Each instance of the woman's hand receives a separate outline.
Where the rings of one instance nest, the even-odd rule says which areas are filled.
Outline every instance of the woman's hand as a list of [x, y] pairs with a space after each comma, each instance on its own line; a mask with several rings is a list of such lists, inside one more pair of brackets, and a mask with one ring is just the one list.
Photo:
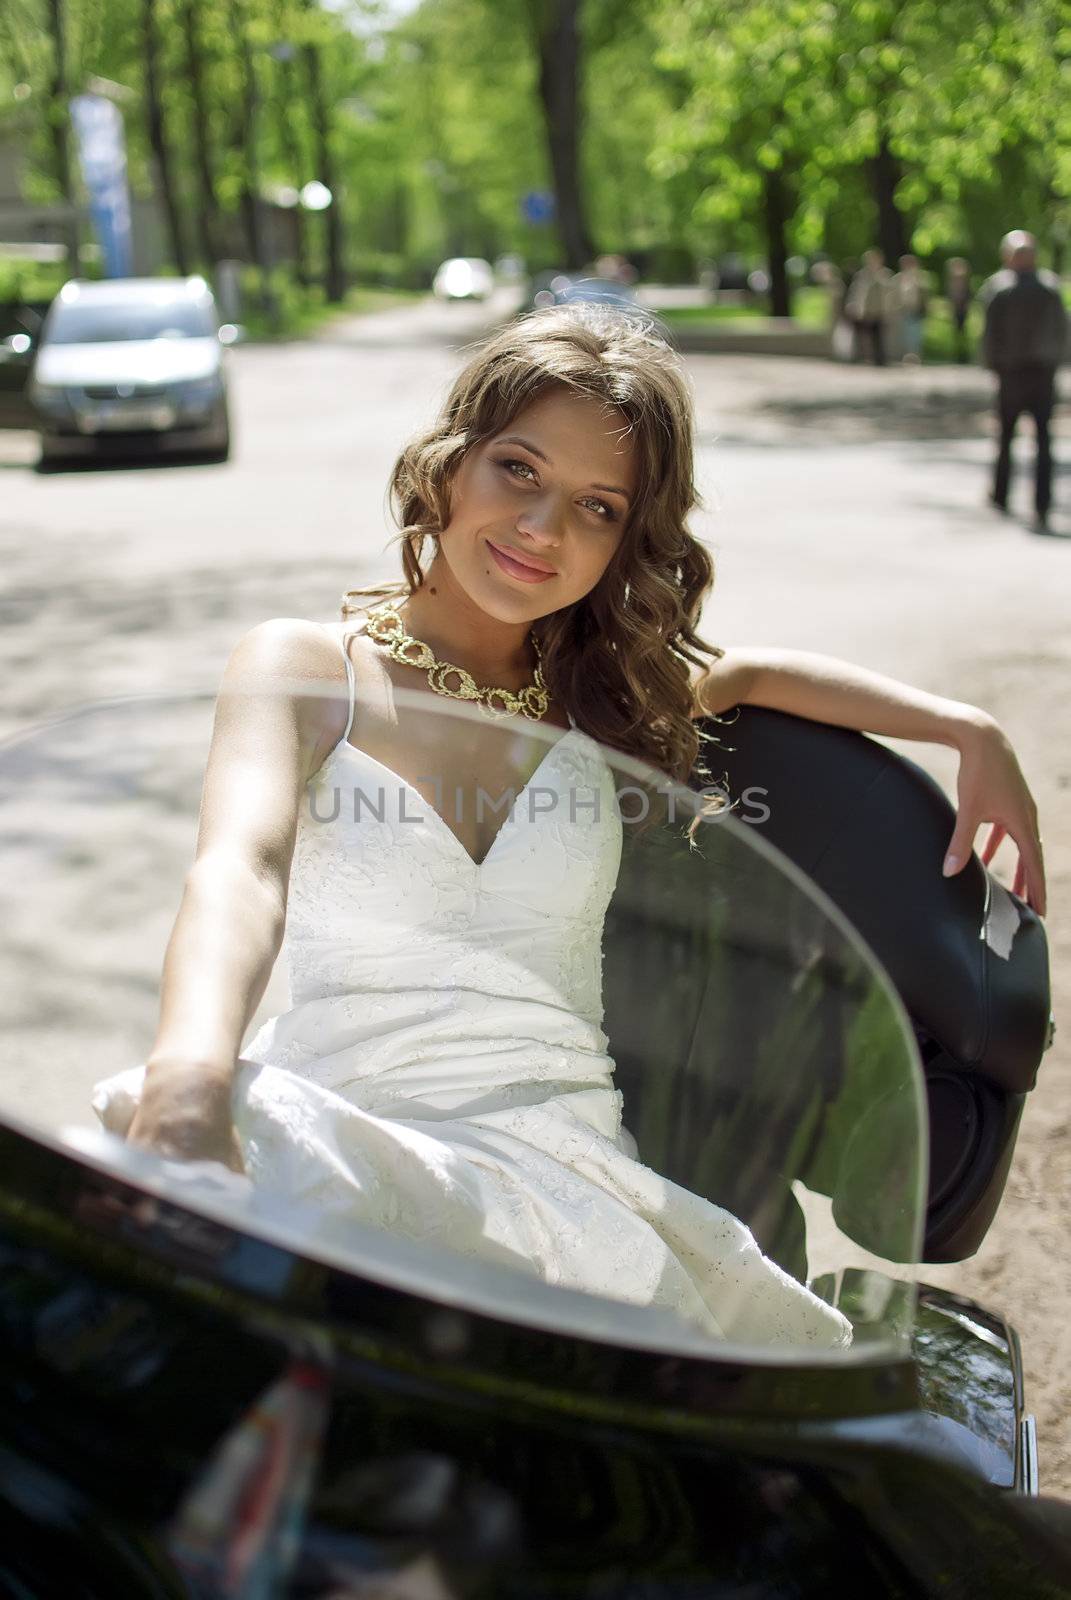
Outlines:
[[141, 1098], [127, 1134], [128, 1140], [168, 1159], [216, 1161], [238, 1173], [246, 1172], [232, 1117], [231, 1104], [232, 1074], [200, 1063], [168, 1060], [147, 1065]]
[[1046, 907], [1045, 882], [1036, 806], [1005, 733], [991, 716], [969, 705], [932, 694], [848, 663], [808, 652], [733, 647], [700, 676], [695, 687], [696, 714], [717, 713], [736, 703], [755, 704], [822, 722], [894, 738], [951, 745], [960, 751], [957, 824], [943, 866], [947, 877], [959, 872], [969, 859], [978, 827], [987, 821], [993, 824], [981, 856], [988, 865], [1006, 834], [1018, 845], [1019, 857], [1013, 888], [1042, 916]]
[[1042, 916], [1046, 909], [1046, 885], [1037, 809], [1008, 738], [995, 720], [979, 711], [966, 722], [954, 741], [960, 752], [957, 821], [944, 866], [945, 876], [956, 875], [969, 859], [978, 827], [988, 821], [992, 826], [980, 856], [988, 866], [1005, 836], [1009, 836], [1020, 850], [1012, 889]]

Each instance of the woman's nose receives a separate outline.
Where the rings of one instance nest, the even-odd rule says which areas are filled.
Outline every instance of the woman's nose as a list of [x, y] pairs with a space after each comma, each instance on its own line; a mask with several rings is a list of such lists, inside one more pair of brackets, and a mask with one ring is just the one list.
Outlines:
[[537, 540], [549, 543], [557, 543], [561, 536], [563, 513], [553, 497], [548, 495], [535, 502], [530, 502], [518, 516], [516, 522], [517, 530]]

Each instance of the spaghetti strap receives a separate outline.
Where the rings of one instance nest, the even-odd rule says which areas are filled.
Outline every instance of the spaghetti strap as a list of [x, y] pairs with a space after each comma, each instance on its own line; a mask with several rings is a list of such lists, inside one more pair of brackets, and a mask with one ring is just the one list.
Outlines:
[[348, 741], [354, 718], [355, 710], [355, 677], [353, 665], [349, 652], [349, 639], [354, 630], [349, 630], [340, 634], [333, 634], [341, 649], [347, 677], [348, 693], [348, 719], [345, 731], [340, 739], [339, 744]]

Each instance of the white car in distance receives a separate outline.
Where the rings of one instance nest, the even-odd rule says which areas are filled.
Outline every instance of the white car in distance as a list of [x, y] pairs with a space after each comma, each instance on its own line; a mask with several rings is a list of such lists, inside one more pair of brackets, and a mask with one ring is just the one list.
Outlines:
[[452, 258], [443, 262], [437, 270], [433, 282], [433, 291], [438, 299], [448, 301], [471, 300], [484, 300], [492, 294], [495, 284], [494, 272], [489, 262], [481, 258]]

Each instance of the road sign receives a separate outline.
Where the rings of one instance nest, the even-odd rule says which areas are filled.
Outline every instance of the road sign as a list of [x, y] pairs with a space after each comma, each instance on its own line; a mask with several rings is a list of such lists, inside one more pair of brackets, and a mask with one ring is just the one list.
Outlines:
[[521, 211], [526, 220], [532, 223], [545, 223], [553, 220], [555, 212], [555, 197], [551, 191], [529, 191], [521, 198]]

